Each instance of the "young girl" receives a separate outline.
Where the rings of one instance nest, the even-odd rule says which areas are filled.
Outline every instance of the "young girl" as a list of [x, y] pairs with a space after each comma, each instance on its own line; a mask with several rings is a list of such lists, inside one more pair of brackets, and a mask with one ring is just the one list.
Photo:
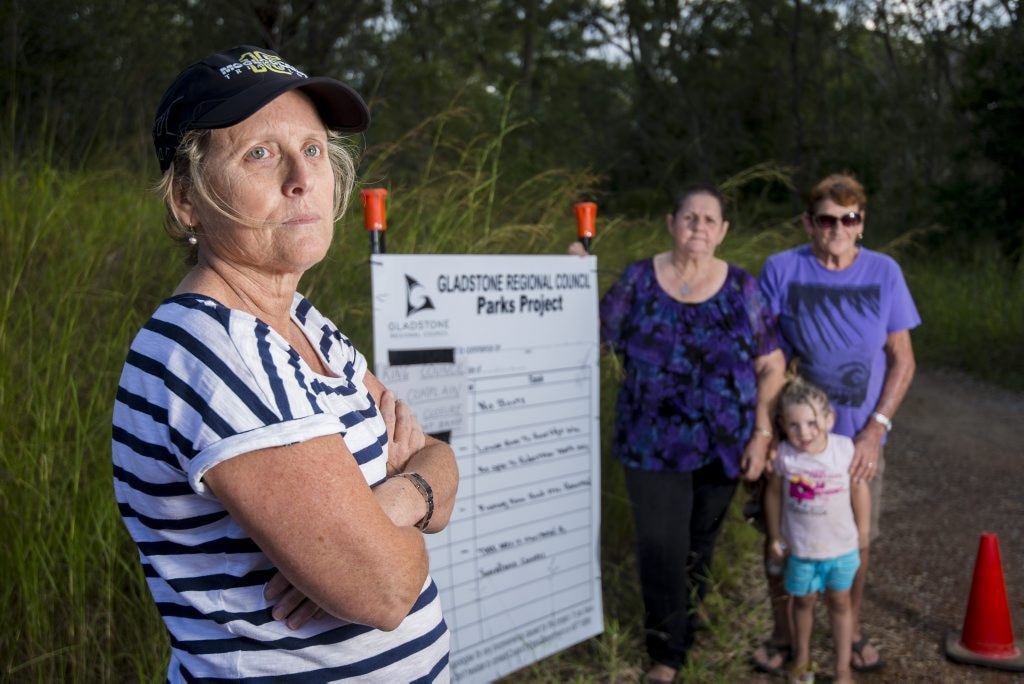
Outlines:
[[827, 396], [821, 389], [793, 375], [780, 394], [778, 408], [779, 424], [787, 439], [780, 444], [765, 499], [771, 561], [781, 563], [787, 554], [784, 580], [786, 591], [793, 597], [796, 652], [791, 682], [814, 682], [814, 669], [810, 661], [810, 644], [817, 594], [824, 590], [831, 619], [835, 652], [836, 683], [851, 682], [852, 615], [850, 611], [850, 589], [860, 561], [858, 549], [868, 543], [870, 496], [866, 482], [852, 483], [848, 471], [855, 451], [851, 438], [830, 433], [836, 419]]

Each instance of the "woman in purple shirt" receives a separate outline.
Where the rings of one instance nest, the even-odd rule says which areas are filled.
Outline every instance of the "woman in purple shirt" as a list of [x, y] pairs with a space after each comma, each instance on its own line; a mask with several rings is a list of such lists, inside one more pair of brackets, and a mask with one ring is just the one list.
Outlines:
[[[836, 410], [835, 432], [853, 439], [855, 452], [849, 473], [854, 481], [868, 480], [871, 493], [870, 542], [878, 537], [885, 441], [894, 417], [912, 381], [916, 364], [909, 331], [922, 322], [898, 264], [890, 257], [862, 246], [867, 200], [863, 185], [849, 174], [831, 174], [813, 187], [802, 221], [810, 242], [772, 256], [766, 261], [758, 281], [779, 328], [786, 357], [797, 361], [800, 374], [826, 391]], [[778, 574], [769, 573], [768, 581], [773, 599], [774, 634], [754, 654], [755, 665], [762, 670], [781, 675], [791, 652], [785, 595]], [[858, 671], [876, 671], [884, 665], [880, 654], [861, 631], [860, 614], [870, 556], [868, 545], [860, 549], [861, 563], [850, 594], [854, 625], [851, 667]]]
[[752, 275], [714, 255], [727, 232], [722, 195], [712, 186], [696, 186], [681, 194], [666, 221], [672, 249], [630, 265], [600, 301], [601, 342], [623, 358], [624, 375], [616, 407], [614, 455], [623, 464], [636, 527], [638, 565], [645, 608], [646, 648], [653, 664], [646, 677], [649, 682], [672, 682], [694, 641], [695, 615], [689, 600], [694, 587], [699, 601], [704, 596], [716, 536], [740, 477], [755, 481], [762, 472], [771, 438], [770, 400], [782, 385], [785, 365], [770, 315]]

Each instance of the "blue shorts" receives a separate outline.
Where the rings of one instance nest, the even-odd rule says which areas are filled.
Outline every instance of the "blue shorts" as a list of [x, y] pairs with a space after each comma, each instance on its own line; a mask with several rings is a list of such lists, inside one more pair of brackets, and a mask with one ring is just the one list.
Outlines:
[[819, 560], [804, 559], [791, 556], [787, 558], [784, 581], [786, 593], [795, 596], [805, 596], [812, 593], [817, 593], [827, 589], [833, 591], [845, 591], [851, 588], [855, 574], [860, 565], [859, 549], [855, 550], [835, 558]]

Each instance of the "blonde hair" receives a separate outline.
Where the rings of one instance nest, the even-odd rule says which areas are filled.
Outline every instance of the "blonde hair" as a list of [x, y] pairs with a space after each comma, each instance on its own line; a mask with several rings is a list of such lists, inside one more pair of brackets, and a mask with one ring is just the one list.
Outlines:
[[826, 392], [816, 385], [806, 380], [793, 370], [786, 373], [786, 382], [779, 396], [776, 412], [777, 421], [780, 431], [784, 433], [784, 414], [788, 408], [802, 404], [810, 407], [815, 415], [815, 422], [824, 429], [824, 420], [834, 412]]
[[[182, 138], [169, 168], [163, 175], [155, 189], [165, 205], [164, 227], [171, 239], [180, 244], [187, 250], [186, 262], [193, 265], [197, 262], [197, 246], [189, 243], [189, 238], [195, 234], [193, 226], [186, 226], [179, 220], [174, 210], [175, 191], [194, 192], [197, 199], [207, 204], [223, 216], [245, 224], [252, 224], [251, 220], [240, 215], [210, 188], [208, 168], [208, 154], [212, 137], [210, 129], [188, 131]], [[327, 151], [334, 178], [334, 195], [333, 218], [336, 223], [344, 215], [355, 183], [355, 154], [342, 136], [329, 130]]]

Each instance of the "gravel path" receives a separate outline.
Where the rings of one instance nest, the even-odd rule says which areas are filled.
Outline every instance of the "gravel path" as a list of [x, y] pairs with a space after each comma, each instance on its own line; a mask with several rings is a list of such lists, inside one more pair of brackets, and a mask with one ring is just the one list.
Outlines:
[[[855, 675], [858, 682], [1024, 682], [1024, 674], [955, 663], [945, 657], [945, 635], [962, 629], [981, 532], [997, 534], [1011, 617], [1018, 642], [1024, 637], [1024, 395], [1008, 392], [956, 373], [920, 369], [898, 415], [888, 444], [880, 539], [874, 544], [862, 624], [888, 664], [880, 673]], [[831, 673], [831, 646], [827, 638], [827, 616], [819, 604], [814, 657], [825, 675]], [[751, 674], [750, 682], [777, 682], [781, 679]]]

